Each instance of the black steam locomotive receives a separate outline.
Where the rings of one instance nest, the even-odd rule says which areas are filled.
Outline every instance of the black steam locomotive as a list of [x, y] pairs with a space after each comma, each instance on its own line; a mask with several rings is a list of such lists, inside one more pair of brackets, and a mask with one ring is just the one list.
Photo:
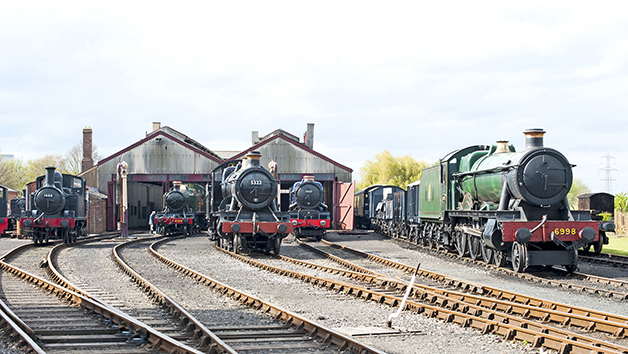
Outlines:
[[154, 221], [157, 233], [165, 236], [166, 235], [180, 234], [187, 235], [198, 232], [206, 228], [205, 215], [205, 200], [204, 191], [191, 185], [186, 185], [182, 186], [181, 182], [175, 181], [171, 190], [164, 195], [164, 209], [156, 213]]
[[11, 213], [9, 214], [7, 209], [8, 203], [8, 189], [0, 184], [0, 236], [7, 236], [11, 233], [16, 230], [16, 223], [20, 217], [15, 218], [13, 207], [13, 199], [11, 202]]
[[315, 237], [319, 242], [326, 231], [331, 225], [330, 213], [328, 211], [328, 207], [324, 203], [324, 190], [322, 184], [314, 180], [313, 176], [306, 176], [300, 181], [294, 183], [290, 190], [290, 195], [291, 203], [289, 207], [289, 214], [293, 227], [293, 233], [296, 238]]
[[278, 182], [269, 172], [260, 166], [260, 153], [256, 151], [250, 153], [241, 162], [235, 161], [225, 162], [212, 171], [212, 179], [210, 205], [208, 209], [209, 235], [221, 247], [237, 253], [254, 250], [269, 251], [279, 254], [282, 239], [292, 232], [293, 228], [289, 220], [288, 214], [278, 210], [276, 201], [278, 188]]
[[510, 260], [514, 271], [521, 272], [532, 266], [563, 265], [570, 273], [575, 270], [578, 262], [577, 249], [586, 245], [598, 243], [603, 232], [598, 221], [592, 220], [590, 211], [571, 211], [566, 197], [572, 185], [572, 166], [559, 151], [543, 146], [543, 129], [532, 129], [524, 132], [526, 136], [526, 149], [517, 153], [514, 147], [503, 140], [492, 146], [476, 145], [451, 152], [445, 156], [434, 166], [424, 169], [419, 183], [415, 183], [389, 197], [390, 205], [381, 204], [377, 216], [371, 215], [371, 223], [379, 230], [394, 237], [406, 238], [423, 245], [457, 251], [460, 256], [468, 255], [473, 259], [481, 257], [485, 262], [503, 266]]
[[52, 239], [61, 239], [66, 243], [75, 242], [78, 236], [86, 235], [87, 220], [86, 216], [87, 206], [86, 187], [84, 178], [55, 171], [55, 167], [47, 167], [45, 176], [38, 177], [35, 182], [36, 190], [30, 197], [30, 204], [22, 214], [20, 222], [26, 234], [30, 236], [36, 244], [47, 242]]

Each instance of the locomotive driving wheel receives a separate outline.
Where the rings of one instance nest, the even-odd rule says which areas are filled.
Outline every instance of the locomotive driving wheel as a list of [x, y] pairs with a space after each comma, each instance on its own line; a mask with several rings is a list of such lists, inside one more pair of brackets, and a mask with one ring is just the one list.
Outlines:
[[570, 250], [571, 252], [570, 256], [571, 262], [571, 264], [567, 265], [565, 265], [566, 271], [571, 274], [572, 273], [577, 269], [578, 261], [578, 252], [576, 248], [575, 247]]
[[515, 241], [512, 246], [512, 250], [511, 259], [513, 270], [518, 273], [524, 272], [527, 267], [527, 249], [526, 245], [521, 244]]
[[282, 239], [279, 237], [275, 237], [275, 241], [274, 250], [273, 250], [275, 255], [279, 255], [280, 250], [281, 246]]
[[480, 243], [480, 247], [483, 260], [488, 264], [489, 264], [493, 263], [494, 251], [492, 248], [488, 247], [484, 241], [485, 240], [481, 240]]
[[499, 268], [505, 266], [507, 258], [506, 252], [504, 251], [499, 251], [495, 250], [494, 253], [493, 260], [495, 265]]
[[463, 257], [467, 252], [467, 244], [468, 246], [467, 240], [465, 236], [462, 232], [456, 230], [455, 235], [456, 249], [457, 249], [459, 256]]
[[237, 234], [235, 236], [234, 234], [232, 245], [233, 245], [233, 249], [232, 251], [237, 254], [240, 253], [241, 253], [241, 247], [242, 243], [241, 236]]
[[481, 247], [479, 238], [469, 234], [467, 236], [467, 240], [469, 248], [469, 255], [472, 260], [476, 260], [482, 251], [480, 249]]

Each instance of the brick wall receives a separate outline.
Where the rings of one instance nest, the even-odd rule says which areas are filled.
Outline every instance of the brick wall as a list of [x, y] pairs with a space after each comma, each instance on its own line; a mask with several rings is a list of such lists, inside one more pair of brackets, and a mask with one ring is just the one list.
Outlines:
[[89, 205], [87, 214], [88, 224], [87, 230], [88, 234], [98, 234], [106, 232], [106, 195], [104, 198], [96, 195], [90, 192]]

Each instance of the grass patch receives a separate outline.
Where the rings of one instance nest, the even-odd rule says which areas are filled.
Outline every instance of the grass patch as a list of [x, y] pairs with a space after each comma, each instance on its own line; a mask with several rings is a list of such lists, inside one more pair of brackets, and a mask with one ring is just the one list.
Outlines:
[[603, 246], [602, 252], [605, 253], [615, 254], [624, 256], [628, 256], [628, 236], [621, 236], [615, 237], [613, 234], [608, 235], [609, 239], [609, 244]]

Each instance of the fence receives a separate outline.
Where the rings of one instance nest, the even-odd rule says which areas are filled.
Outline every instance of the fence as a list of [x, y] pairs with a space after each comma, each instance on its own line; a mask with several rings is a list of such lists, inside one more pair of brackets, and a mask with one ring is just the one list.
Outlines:
[[628, 235], [628, 213], [615, 211], [614, 220], [616, 228], [616, 235], [619, 236], [624, 236]]

